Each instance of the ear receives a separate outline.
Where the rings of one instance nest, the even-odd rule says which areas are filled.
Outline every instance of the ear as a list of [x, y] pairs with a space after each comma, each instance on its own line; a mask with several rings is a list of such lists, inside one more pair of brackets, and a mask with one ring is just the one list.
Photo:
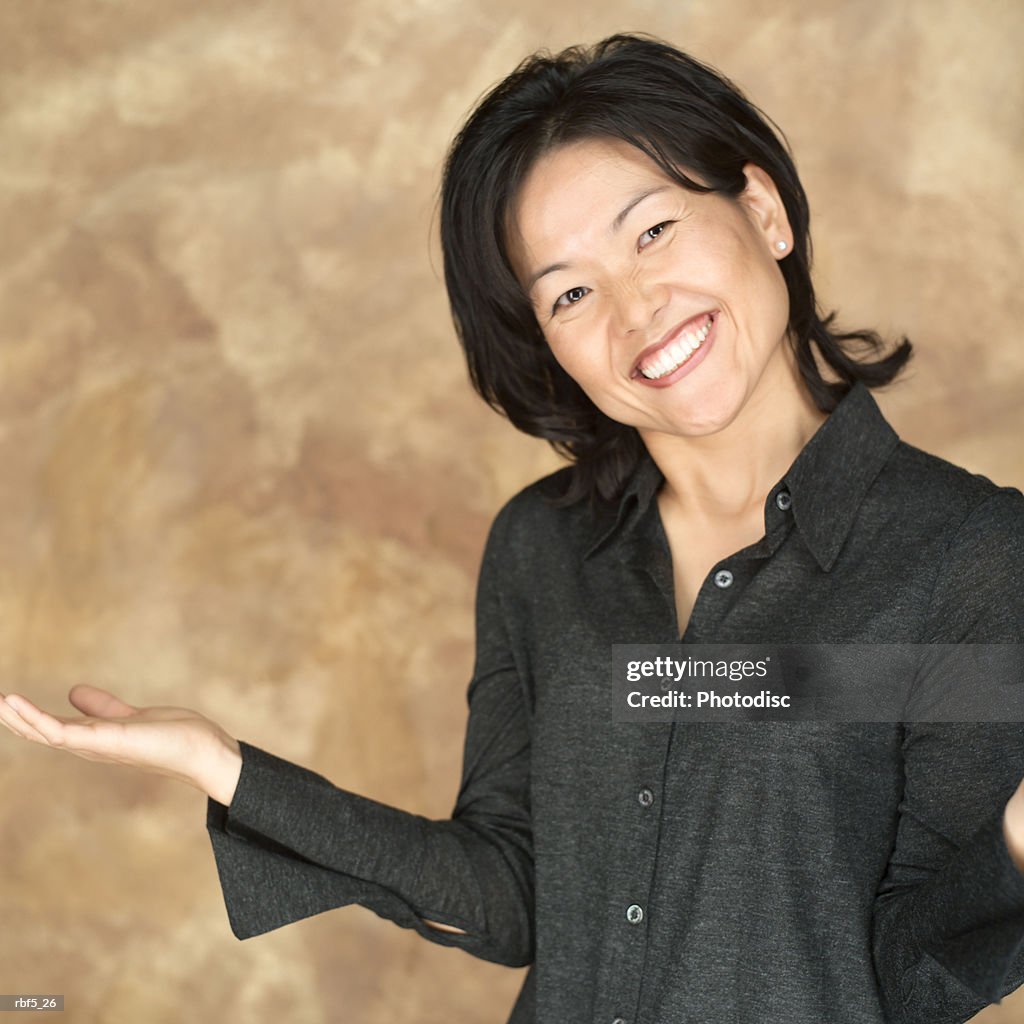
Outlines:
[[[776, 259], [782, 259], [793, 250], [793, 236], [785, 208], [775, 183], [767, 172], [755, 164], [749, 162], [743, 167], [747, 185], [738, 200], [746, 209], [751, 222], [764, 239], [767, 246]], [[778, 248], [778, 242], [786, 242], [785, 249]]]

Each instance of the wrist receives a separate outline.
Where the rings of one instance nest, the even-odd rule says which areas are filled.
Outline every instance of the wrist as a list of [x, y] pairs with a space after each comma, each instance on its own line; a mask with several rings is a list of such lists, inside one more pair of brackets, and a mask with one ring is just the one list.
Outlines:
[[225, 734], [216, 744], [214, 754], [199, 788], [214, 800], [227, 807], [232, 802], [242, 768], [242, 758], [239, 744], [237, 740]]
[[1011, 857], [1018, 870], [1024, 873], [1024, 808], [1016, 796], [1007, 803], [1003, 816], [1003, 833], [1006, 844]]

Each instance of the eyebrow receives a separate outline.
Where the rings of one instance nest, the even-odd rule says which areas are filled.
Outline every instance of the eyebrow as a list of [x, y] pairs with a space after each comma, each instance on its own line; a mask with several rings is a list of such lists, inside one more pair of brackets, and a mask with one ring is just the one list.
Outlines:
[[[650, 196], [669, 190], [670, 185], [662, 185], [649, 188], [633, 196], [627, 204], [616, 216], [611, 223], [609, 233], [614, 233], [620, 230], [625, 220], [635, 207]], [[551, 273], [571, 268], [569, 263], [559, 262], [550, 265], [536, 272], [529, 280], [526, 292], [531, 292], [541, 278]]]

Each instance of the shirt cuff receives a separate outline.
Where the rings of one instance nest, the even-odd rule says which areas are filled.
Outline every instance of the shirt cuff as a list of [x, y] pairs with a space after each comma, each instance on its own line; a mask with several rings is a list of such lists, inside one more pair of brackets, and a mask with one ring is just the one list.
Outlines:
[[981, 827], [954, 858], [960, 870], [949, 876], [949, 888], [943, 895], [942, 903], [949, 910], [948, 921], [938, 927], [924, 944], [924, 950], [962, 983], [991, 1002], [995, 1002], [1024, 983], [1024, 875], [1013, 862], [1003, 832], [1003, 816], [1001, 812]]
[[[367, 821], [356, 827], [359, 808], [374, 815], [378, 809], [416, 821], [416, 817], [337, 788], [321, 776], [239, 740], [243, 764], [232, 802], [228, 807], [208, 795], [206, 820], [232, 933], [243, 940], [327, 910], [356, 903], [406, 928], [413, 929], [436, 944], [469, 947], [476, 940], [428, 927], [403, 893], [391, 891], [380, 878], [372, 880], [347, 870], [352, 866], [368, 871], [366, 855], [357, 856], [352, 853], [366, 847]], [[393, 845], [381, 859], [390, 869], [380, 873], [404, 882], [406, 890], [419, 867], [410, 856], [407, 837], [404, 845]], [[339, 827], [339, 822], [348, 822], [350, 828]]]

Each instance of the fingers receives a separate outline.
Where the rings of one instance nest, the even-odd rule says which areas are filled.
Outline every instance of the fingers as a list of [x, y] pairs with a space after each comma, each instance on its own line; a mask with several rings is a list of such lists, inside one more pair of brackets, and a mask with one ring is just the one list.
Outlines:
[[[97, 738], [94, 728], [119, 729], [120, 725], [116, 723], [94, 723], [70, 721], [48, 714], [20, 695], [14, 695], [0, 702], [0, 715], [6, 715], [4, 722], [10, 727], [25, 738], [57, 748], [66, 748], [77, 755], [85, 757], [96, 748]], [[98, 751], [100, 760], [110, 760], [111, 737], [107, 736], [106, 740], [102, 741], [103, 751]]]
[[5, 700], [0, 700], [0, 721], [8, 730], [16, 735], [21, 736], [21, 732], [12, 724], [16, 714], [11, 706], [9, 706]]
[[36, 742], [50, 743], [46, 737], [29, 718], [24, 717], [29, 713], [30, 704], [24, 698], [14, 695], [8, 695], [4, 700], [0, 700], [0, 720], [15, 734]]
[[137, 708], [121, 700], [116, 696], [108, 691], [88, 684], [79, 684], [71, 688], [68, 696], [69, 702], [90, 717], [108, 718], [113, 717], [127, 717], [136, 713]]

